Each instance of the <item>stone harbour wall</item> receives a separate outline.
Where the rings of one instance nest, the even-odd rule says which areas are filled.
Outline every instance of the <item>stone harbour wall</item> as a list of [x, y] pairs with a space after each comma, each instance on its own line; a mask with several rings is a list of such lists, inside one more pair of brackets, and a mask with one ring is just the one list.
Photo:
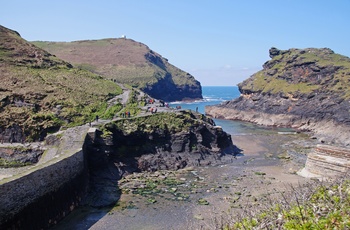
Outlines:
[[[50, 160], [42, 164], [37, 165], [19, 175], [8, 178], [0, 182], [0, 229], [45, 229], [53, 225], [64, 217], [78, 205], [87, 190], [88, 181], [85, 152], [85, 143], [92, 137], [85, 132], [75, 140], [70, 140], [70, 147], [67, 143], [59, 147], [63, 150]], [[79, 144], [81, 148], [76, 148]]]

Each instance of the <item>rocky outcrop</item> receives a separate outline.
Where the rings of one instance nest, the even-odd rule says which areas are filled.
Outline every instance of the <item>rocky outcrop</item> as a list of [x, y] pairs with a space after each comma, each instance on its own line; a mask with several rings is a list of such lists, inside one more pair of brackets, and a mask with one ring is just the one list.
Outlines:
[[243, 82], [238, 85], [241, 93], [240, 97], [217, 106], [207, 106], [206, 113], [211, 116], [216, 118], [235, 119], [249, 121], [264, 125], [281, 126], [287, 126], [297, 128], [303, 130], [310, 130], [320, 137], [323, 142], [334, 143], [345, 145], [350, 145], [350, 80], [350, 58], [335, 53], [331, 50], [326, 48], [322, 49], [313, 49], [313, 48], [301, 50], [297, 49], [283, 50], [279, 50], [275, 48], [270, 48], [270, 54], [271, 60], [266, 62], [263, 66], [263, 70], [259, 71]]
[[[187, 100], [202, 99], [202, 92], [200, 82], [196, 81], [192, 84], [178, 84], [174, 83], [172, 74], [166, 74], [163, 79], [160, 79], [155, 83], [148, 84], [140, 89], [154, 98], [160, 99], [166, 101], [178, 101]], [[188, 74], [188, 77], [193, 78], [192, 76]]]
[[170, 64], [167, 59], [152, 50], [146, 45], [131, 39], [120, 38], [116, 39], [91, 40], [68, 42], [32, 42], [36, 45], [54, 54], [58, 57], [71, 63], [76, 67], [88, 70], [99, 74], [103, 77], [120, 83], [127, 84], [140, 89], [154, 98], [166, 101], [173, 101], [202, 99], [202, 92], [200, 83], [190, 74]]
[[114, 204], [118, 199], [120, 194], [115, 190], [117, 182], [121, 177], [135, 172], [163, 170], [175, 170], [190, 166], [202, 166], [213, 165], [232, 161], [235, 155], [239, 153], [239, 149], [232, 144], [231, 136], [223, 131], [221, 127], [215, 126], [214, 122], [202, 115], [184, 111], [174, 113], [161, 113], [148, 116], [129, 119], [125, 119], [106, 124], [100, 132], [96, 132], [97, 135], [89, 148], [88, 159], [91, 175], [91, 181], [97, 182], [90, 186], [91, 188], [90, 194], [86, 201], [90, 205], [98, 207]]
[[0, 147], [0, 167], [18, 167], [26, 165], [31, 165], [37, 163], [42, 155], [44, 151], [44, 150], [38, 147], [36, 148], [27, 147], [19, 146], [13, 146], [9, 147]]
[[312, 152], [308, 154], [308, 157], [305, 166], [305, 168], [300, 171], [299, 174], [306, 177], [323, 177], [327, 178], [332, 177], [342, 176], [347, 173], [349, 173], [350, 167], [350, 150], [346, 148], [343, 148], [325, 145], [318, 145]]

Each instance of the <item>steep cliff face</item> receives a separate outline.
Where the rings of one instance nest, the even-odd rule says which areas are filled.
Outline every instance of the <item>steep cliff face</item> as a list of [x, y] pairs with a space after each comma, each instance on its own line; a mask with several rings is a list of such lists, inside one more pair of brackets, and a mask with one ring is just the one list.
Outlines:
[[198, 99], [202, 98], [201, 85], [193, 76], [185, 72], [170, 64], [166, 58], [151, 50], [145, 45], [130, 39], [121, 38], [119, 39], [112, 39], [92, 40], [69, 42], [32, 42], [42, 48], [73, 64], [74, 66], [92, 71], [102, 76], [107, 79], [112, 79], [115, 81], [137, 87], [153, 97], [167, 101], [173, 101], [189, 99]]
[[239, 89], [242, 94], [238, 99], [227, 102], [221, 105], [206, 108], [206, 113], [214, 117], [220, 117], [230, 119], [238, 119], [250, 121], [266, 125], [291, 126], [297, 128], [314, 131], [319, 134], [326, 136], [328, 140], [342, 143], [347, 145], [350, 144], [349, 138], [350, 122], [350, 58], [335, 53], [328, 48], [318, 49], [311, 48], [307, 49], [301, 49], [279, 50], [275, 48], [270, 48], [270, 54], [271, 60], [266, 62], [263, 66], [263, 70], [259, 71], [243, 82], [238, 85]]
[[70, 64], [39, 48], [20, 37], [19, 33], [4, 27], [0, 25], [0, 74], [1, 78], [0, 93], [0, 141], [5, 142], [16, 142], [29, 141], [41, 139], [46, 136], [47, 132], [51, 132], [56, 130], [63, 126], [72, 126], [92, 120], [95, 112], [106, 110], [107, 100], [121, 93], [121, 88], [113, 82], [108, 81], [93, 73], [75, 68]]
[[232, 144], [231, 136], [225, 132], [210, 119], [200, 114], [184, 111], [173, 113], [160, 113], [150, 116], [127, 119], [116, 121], [105, 126], [103, 137], [113, 146], [110, 155], [115, 162], [125, 161], [129, 161], [129, 165], [132, 171], [153, 171], [161, 169], [179, 169], [188, 166], [213, 164], [219, 161], [227, 154], [232, 156], [237, 153], [237, 149]]

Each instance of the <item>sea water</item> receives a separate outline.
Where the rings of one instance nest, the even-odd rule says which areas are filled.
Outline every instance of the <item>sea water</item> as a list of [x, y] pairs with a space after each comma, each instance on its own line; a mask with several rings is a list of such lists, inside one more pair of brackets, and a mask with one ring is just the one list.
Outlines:
[[202, 90], [203, 99], [201, 100], [192, 101], [188, 102], [178, 101], [180, 102], [174, 102], [170, 103], [170, 106], [174, 107], [179, 106], [183, 109], [187, 109], [196, 110], [197, 107], [199, 112], [204, 114], [205, 112], [205, 106], [219, 104], [225, 101], [234, 99], [239, 97], [240, 93], [237, 86], [204, 86], [203, 85]]
[[[194, 111], [198, 110], [198, 112], [205, 114], [205, 106], [212, 105], [216, 105], [222, 103], [226, 101], [235, 99], [239, 97], [240, 93], [237, 86], [202, 86], [202, 91], [203, 99], [199, 100], [184, 102], [185, 101], [174, 102], [170, 103], [170, 106], [176, 108], [176, 106], [181, 106], [181, 109], [189, 109]], [[216, 125], [220, 126], [228, 133], [232, 135], [245, 135], [257, 133], [266, 133], [282, 131], [291, 131], [290, 129], [278, 128], [271, 128], [263, 126], [256, 125], [248, 122], [236, 121], [220, 119], [214, 119]]]

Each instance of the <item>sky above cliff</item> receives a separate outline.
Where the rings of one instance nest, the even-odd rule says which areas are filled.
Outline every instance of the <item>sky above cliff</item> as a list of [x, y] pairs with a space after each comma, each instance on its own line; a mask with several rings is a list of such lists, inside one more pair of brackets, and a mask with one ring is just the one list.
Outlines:
[[248, 0], [244, 1], [232, 0], [211, 1], [207, 0], [110, 0], [103, 1], [75, 0], [46, 1], [42, 0], [13, 0], [1, 2], [0, 24], [8, 28], [18, 31], [25, 40], [32, 41], [68, 41], [110, 38], [125, 36], [139, 42], [146, 44], [151, 49], [168, 59], [170, 63], [190, 73], [205, 86], [218, 85], [226, 86], [235, 85], [262, 68], [263, 63], [270, 59], [268, 51], [272, 46], [280, 49], [299, 48], [330, 48], [336, 52], [350, 57], [350, 32], [349, 28], [350, 20], [350, 0], [283, 0]]

